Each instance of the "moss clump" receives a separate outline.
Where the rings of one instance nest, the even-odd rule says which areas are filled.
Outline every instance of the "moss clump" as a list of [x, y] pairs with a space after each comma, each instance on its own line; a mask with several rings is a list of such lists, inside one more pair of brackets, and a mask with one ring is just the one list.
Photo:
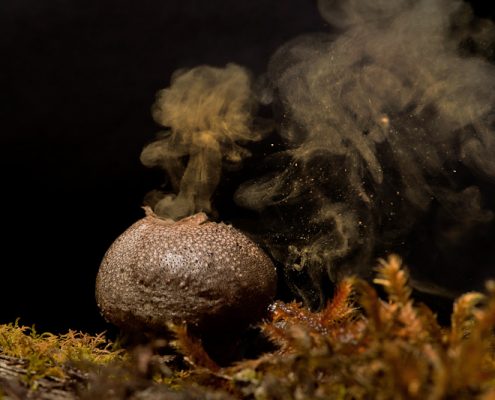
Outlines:
[[489, 282], [486, 294], [468, 292], [455, 301], [450, 328], [439, 325], [433, 313], [426, 305], [414, 303], [408, 283], [408, 273], [397, 256], [392, 256], [387, 260], [380, 260], [375, 283], [382, 286], [387, 294], [387, 299], [381, 299], [372, 285], [356, 278], [344, 279], [338, 286], [333, 299], [321, 312], [312, 312], [300, 304], [277, 302], [272, 305], [270, 318], [260, 328], [277, 346], [277, 350], [253, 360], [246, 360], [230, 367], [221, 369], [208, 367], [209, 361], [202, 356], [196, 345], [190, 346], [191, 340], [184, 340], [183, 333], [177, 337], [182, 342], [181, 351], [197, 362], [186, 379], [200, 385], [208, 382], [209, 387], [221, 388], [235, 398], [280, 399], [495, 399], [495, 344], [493, 332], [495, 325], [495, 284]]
[[58, 335], [50, 333], [38, 333], [34, 327], [22, 326], [18, 322], [0, 325], [0, 354], [19, 359], [26, 371], [24, 378], [30, 387], [35, 387], [39, 380], [45, 378], [67, 378], [67, 367], [71, 362], [80, 365], [84, 363], [97, 364], [106, 364], [112, 361], [123, 357], [123, 350], [115, 350], [112, 343], [105, 338], [104, 333], [94, 336], [84, 333], [71, 330], [64, 334]]

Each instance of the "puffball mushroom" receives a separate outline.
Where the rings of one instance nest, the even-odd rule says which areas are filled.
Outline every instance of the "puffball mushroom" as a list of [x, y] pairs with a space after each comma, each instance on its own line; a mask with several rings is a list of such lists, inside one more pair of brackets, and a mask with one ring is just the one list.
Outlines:
[[132, 225], [116, 239], [104, 256], [96, 279], [96, 297], [99, 308], [106, 320], [127, 331], [165, 331], [168, 323], [186, 323], [192, 330], [205, 333], [245, 326], [262, 317], [276, 290], [276, 270], [270, 258], [249, 238], [231, 226], [210, 221], [204, 212], [176, 221], [159, 218], [148, 208], [147, 215]]

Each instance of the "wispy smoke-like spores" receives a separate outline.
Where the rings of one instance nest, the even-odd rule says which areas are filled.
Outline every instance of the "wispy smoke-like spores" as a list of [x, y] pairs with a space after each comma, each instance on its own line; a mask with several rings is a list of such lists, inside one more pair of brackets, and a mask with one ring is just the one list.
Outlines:
[[[294, 286], [309, 302], [320, 303], [324, 296], [317, 289], [325, 275], [335, 280], [342, 274], [367, 272], [377, 253], [394, 250], [404, 252], [403, 243], [426, 214], [435, 208], [433, 219], [444, 219], [443, 229], [433, 235], [436, 248], [452, 248], [463, 243], [476, 227], [486, 228], [493, 217], [474, 181], [495, 179], [495, 68], [483, 58], [461, 54], [460, 43], [468, 36], [469, 9], [460, 1], [434, 0], [320, 0], [319, 7], [323, 16], [340, 33], [309, 35], [297, 38], [284, 46], [272, 57], [267, 75], [273, 91], [273, 107], [279, 111], [280, 132], [288, 148], [284, 155], [275, 155], [285, 167], [279, 173], [255, 179], [242, 185], [235, 196], [238, 204], [264, 213], [266, 219], [278, 209], [278, 235], [266, 238], [275, 256], [284, 264], [288, 274], [307, 275], [309, 283], [300, 278]], [[484, 22], [485, 33], [490, 33], [491, 25]]]
[[[441, 279], [446, 270], [432, 265], [450, 265], [459, 282], [474, 278], [477, 273], [470, 270], [469, 263], [479, 261], [495, 269], [495, 247], [490, 237], [495, 234], [494, 214], [495, 144], [495, 67], [490, 61], [490, 40], [495, 41], [493, 23], [475, 20], [469, 7], [459, 0], [320, 0], [318, 6], [333, 32], [304, 35], [286, 44], [270, 60], [261, 99], [271, 106], [283, 149], [270, 155], [246, 174], [251, 176], [236, 191], [235, 200], [238, 206], [258, 212], [260, 223], [254, 232], [282, 267], [293, 290], [310, 304], [318, 307], [325, 299], [322, 281], [335, 281], [344, 274], [355, 273], [366, 276], [370, 271], [376, 257], [395, 250], [409, 259], [415, 279], [425, 273], [431, 285], [424, 290], [438, 291], [435, 285], [447, 286]], [[248, 75], [242, 68], [230, 65], [225, 70], [202, 66], [176, 75], [170, 88], [161, 92], [155, 108], [155, 119], [171, 130], [143, 150], [142, 159], [145, 165], [162, 165], [167, 172], [177, 195], [165, 196], [154, 207], [158, 214], [175, 218], [199, 211], [209, 211], [211, 196], [220, 179], [222, 158], [241, 159], [248, 153], [236, 144], [262, 139], [252, 126], [253, 95]], [[492, 251], [482, 260], [474, 255], [479, 243]]]
[[253, 112], [256, 104], [251, 87], [251, 79], [249, 73], [242, 67], [230, 63], [225, 69], [206, 66], [197, 67], [187, 71], [181, 70], [174, 74], [170, 87], [159, 92], [153, 110], [153, 115], [156, 122], [171, 129], [160, 135], [158, 139], [145, 147], [141, 155], [141, 160], [144, 165], [162, 167], [167, 173], [175, 193], [166, 194], [154, 202], [154, 210], [159, 216], [176, 219], [202, 211], [211, 212], [211, 197], [219, 182], [223, 158], [232, 163], [239, 162], [250, 153], [238, 144], [261, 139], [261, 133], [253, 128]]

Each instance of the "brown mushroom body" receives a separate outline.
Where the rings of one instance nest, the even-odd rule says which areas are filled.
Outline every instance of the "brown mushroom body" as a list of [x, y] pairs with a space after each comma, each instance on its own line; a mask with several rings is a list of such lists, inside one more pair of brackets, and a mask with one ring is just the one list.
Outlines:
[[275, 294], [276, 286], [276, 273], [273, 263], [257, 245], [241, 232], [226, 224], [210, 222], [203, 212], [176, 222], [161, 219], [149, 213], [146, 217], [136, 222], [115, 240], [104, 256], [96, 279], [96, 299], [103, 316], [110, 322], [125, 330], [141, 330], [158, 331], [165, 330], [168, 323], [185, 323], [194, 330], [205, 332], [244, 326], [261, 317]]

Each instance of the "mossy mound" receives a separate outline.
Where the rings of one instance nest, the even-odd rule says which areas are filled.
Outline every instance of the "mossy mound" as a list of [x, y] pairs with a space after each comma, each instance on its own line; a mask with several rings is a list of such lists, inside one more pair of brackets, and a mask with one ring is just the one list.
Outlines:
[[[386, 291], [386, 299], [380, 298], [374, 285], [355, 278], [348, 278], [340, 282], [332, 299], [323, 310], [314, 313], [299, 303], [274, 302], [271, 307], [270, 317], [259, 327], [259, 332], [274, 344], [273, 349], [249, 359], [245, 358], [226, 366], [219, 366], [206, 350], [200, 339], [191, 335], [184, 326], [171, 326], [174, 339], [153, 339], [146, 343], [118, 350], [103, 335], [91, 336], [70, 331], [66, 335], [38, 334], [33, 328], [21, 327], [18, 323], [0, 326], [0, 354], [24, 360], [25, 372], [24, 386], [31, 388], [29, 395], [35, 399], [38, 382], [48, 379], [77, 379], [69, 398], [96, 399], [303, 399], [495, 399], [495, 284], [489, 281], [485, 294], [472, 292], [463, 295], [454, 303], [450, 326], [441, 326], [432, 311], [425, 305], [416, 303], [411, 297], [407, 271], [397, 256], [380, 261], [374, 283]], [[82, 374], [69, 373], [70, 368], [77, 368]], [[14, 398], [7, 393], [4, 385], [5, 398]]]

